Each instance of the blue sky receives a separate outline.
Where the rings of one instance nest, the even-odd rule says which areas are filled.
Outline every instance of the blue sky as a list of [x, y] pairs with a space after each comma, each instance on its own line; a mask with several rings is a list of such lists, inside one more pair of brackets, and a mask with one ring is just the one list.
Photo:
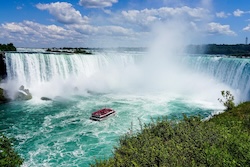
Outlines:
[[[0, 43], [12, 43], [19, 47], [62, 47], [66, 46], [77, 47], [133, 47], [148, 46], [153, 37], [156, 33], [156, 27], [160, 26], [162, 30], [157, 32], [158, 35], [165, 33], [182, 35], [185, 41], [188, 37], [187, 43], [192, 44], [206, 44], [210, 43], [225, 44], [232, 44], [245, 43], [246, 36], [250, 39], [250, 4], [249, 0], [64, 0], [60, 1], [54, 0], [0, 0]], [[186, 34], [192, 34], [193, 38]], [[176, 21], [180, 22], [175, 25]]]

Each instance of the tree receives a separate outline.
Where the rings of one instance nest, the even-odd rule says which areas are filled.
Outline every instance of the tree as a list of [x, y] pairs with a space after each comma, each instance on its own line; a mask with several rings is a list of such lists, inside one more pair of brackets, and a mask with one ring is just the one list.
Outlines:
[[10, 43], [8, 44], [0, 44], [0, 51], [16, 51], [16, 47], [12, 44], [14, 43]]
[[233, 109], [235, 106], [234, 100], [234, 96], [229, 92], [231, 91], [223, 91], [225, 90], [221, 91], [222, 97], [223, 95], [224, 100], [219, 98], [218, 97], [219, 102], [220, 102], [226, 107], [226, 111]]

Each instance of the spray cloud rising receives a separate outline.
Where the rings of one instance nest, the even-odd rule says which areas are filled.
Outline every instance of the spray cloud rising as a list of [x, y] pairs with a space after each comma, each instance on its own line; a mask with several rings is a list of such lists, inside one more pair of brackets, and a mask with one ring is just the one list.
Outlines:
[[[126, 91], [133, 92], [161, 91], [181, 94], [194, 97], [198, 97], [206, 99], [217, 99], [220, 95], [221, 90], [229, 88], [211, 78], [192, 71], [181, 61], [184, 54], [185, 46], [190, 43], [195, 43], [200, 40], [199, 35], [196, 30], [197, 26], [203, 27], [198, 25], [185, 17], [174, 17], [160, 23], [155, 24], [152, 28], [151, 38], [147, 53], [142, 53], [138, 57], [137, 53], [128, 54], [117, 51], [103, 52], [96, 52], [95, 55], [58, 55], [56, 54], [48, 55], [40, 53], [34, 54], [17, 53], [17, 55], [7, 55], [8, 76], [8, 80], [4, 87], [8, 89], [12, 97], [14, 93], [10, 91], [16, 89], [21, 85], [28, 87], [35, 96], [46, 96], [53, 97], [78, 93], [83, 94], [87, 92], [122, 92]], [[211, 4], [205, 1], [200, 4]], [[140, 56], [140, 62], [136, 61]]]

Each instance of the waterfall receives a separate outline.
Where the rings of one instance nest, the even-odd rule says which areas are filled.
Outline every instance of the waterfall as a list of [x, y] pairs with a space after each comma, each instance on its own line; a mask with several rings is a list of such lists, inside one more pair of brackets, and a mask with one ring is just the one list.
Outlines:
[[114, 77], [114, 75], [118, 75], [118, 71], [122, 71], [126, 67], [135, 64], [136, 59], [134, 55], [128, 55], [125, 53], [117, 55], [115, 52], [112, 54], [107, 54], [104, 52], [91, 55], [79, 54], [48, 53], [22, 52], [6, 53], [6, 59], [5, 59], [7, 70], [7, 77], [8, 83], [12, 88], [8, 89], [18, 88], [21, 84], [31, 89], [33, 93], [40, 89], [40, 95], [47, 95], [51, 97], [52, 93], [46, 94], [45, 91], [53, 91], [57, 96], [59, 92], [67, 93], [69, 89], [73, 90], [74, 88], [81, 89], [91, 89], [92, 86], [94, 89], [98, 89], [98, 83], [103, 82], [103, 83], [113, 81], [110, 77]]
[[[107, 52], [103, 51], [99, 51], [92, 55], [74, 54], [65, 54], [61, 53], [57, 54], [50, 54], [42, 52], [37, 53], [33, 52], [18, 52], [6, 53], [7, 80], [8, 80], [9, 89], [18, 88], [21, 84], [33, 90], [31, 91], [43, 95], [52, 96], [53, 94], [57, 95], [61, 93], [68, 93], [75, 88], [82, 90], [104, 91], [109, 89], [113, 90], [118, 89], [125, 89], [124, 85], [133, 86], [139, 82], [131, 82], [136, 80], [145, 79], [139, 83], [142, 84], [154, 84], [149, 81], [155, 79], [157, 83], [162, 81], [156, 79], [164, 77], [168, 78], [167, 82], [171, 82], [171, 78], [164, 73], [164, 69], [158, 73], [158, 77], [150, 77], [150, 70], [154, 70], [150, 65], [147, 65], [148, 69], [141, 69], [141, 72], [144, 73], [144, 77], [138, 77], [136, 73], [138, 69], [143, 67], [138, 65], [142, 62], [141, 57], [146, 57], [146, 52], [118, 51], [111, 51]], [[240, 101], [250, 100], [250, 63], [249, 59], [244, 59], [208, 56], [203, 55], [199, 56], [194, 56], [191, 55], [181, 58], [180, 66], [183, 62], [190, 69], [196, 72], [208, 75], [240, 92]], [[177, 70], [174, 68], [168, 70], [168, 74], [176, 75], [186, 72], [181, 70], [176, 73], [173, 72]], [[178, 81], [172, 81], [174, 86], [178, 82], [182, 81], [185, 85], [185, 80], [179, 77]], [[200, 80], [197, 77], [192, 80]], [[156, 75], [157, 73], [152, 73], [152, 75]], [[170, 86], [166, 84], [165, 86]], [[177, 66], [178, 64], [173, 65]]]
[[185, 60], [189, 65], [191, 67], [196, 71], [210, 75], [222, 82], [228, 85], [234, 89], [239, 90], [241, 95], [241, 99], [239, 100], [243, 101], [250, 100], [250, 59], [236, 58], [232, 58], [220, 56], [216, 57], [207, 55], [207, 56], [201, 55], [203, 56], [192, 56]]
[[127, 64], [133, 63], [134, 59], [128, 56], [124, 56], [90, 55], [84, 55], [74, 54], [70, 55], [64, 54], [55, 54], [33, 53], [6, 53], [6, 60], [8, 79], [13, 80], [14, 78], [17, 82], [25, 84], [29, 86], [35, 83], [39, 83], [48, 82], [56, 78], [64, 79], [65, 80], [71, 77], [81, 77], [85, 76], [88, 77], [100, 71], [104, 70], [108, 67], [116, 65], [123, 69]]

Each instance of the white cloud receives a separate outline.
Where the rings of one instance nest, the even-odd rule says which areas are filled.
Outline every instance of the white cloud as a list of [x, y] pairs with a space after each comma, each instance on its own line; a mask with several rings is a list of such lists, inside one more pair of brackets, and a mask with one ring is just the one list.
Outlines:
[[110, 7], [114, 4], [112, 3], [116, 3], [119, 1], [117, 0], [80, 0], [79, 3], [80, 5], [85, 7], [88, 8], [101, 8]]
[[69, 30], [63, 28], [55, 25], [44, 25], [30, 21], [24, 21], [20, 23], [13, 23], [15, 22], [10, 23], [6, 23], [1, 25], [0, 28], [3, 34], [4, 34], [3, 38], [7, 37], [8, 38], [18, 42], [22, 42], [33, 43], [33, 42], [40, 43], [45, 43], [56, 42], [56, 41], [65, 39], [69, 40], [78, 35], [76, 32]]
[[113, 13], [111, 12], [113, 11], [104, 9], [103, 12], [110, 15], [111, 14]]
[[208, 28], [207, 31], [212, 34], [220, 34], [232, 36], [236, 36], [237, 34], [233, 31], [230, 29], [230, 25], [222, 25], [219, 23], [212, 22], [208, 24]]
[[22, 10], [23, 7], [21, 6], [17, 6], [16, 9], [18, 10]]
[[212, 4], [213, 4], [213, 0], [201, 0], [201, 2], [200, 2], [202, 6], [207, 8], [211, 8]]
[[[101, 45], [100, 40], [103, 40], [102, 45], [108, 45], [103, 41], [107, 40], [111, 40], [119, 39], [120, 44], [129, 43], [128, 41], [136, 38], [138, 34], [131, 29], [128, 29], [121, 26], [110, 25], [104, 26], [96, 26], [84, 24], [68, 24], [62, 27], [54, 25], [45, 25], [37, 23], [30, 21], [24, 21], [19, 23], [5, 23], [0, 25], [0, 41], [7, 39], [20, 45], [26, 44], [26, 47], [35, 46], [41, 47], [42, 46], [48, 47], [57, 46], [61, 47], [64, 46], [89, 46], [83, 43], [89, 43], [87, 44], [97, 47], [99, 46], [97, 44]], [[117, 42], [113, 44], [118, 44]]]
[[37, 8], [41, 10], [48, 10], [50, 14], [54, 16], [56, 19], [58, 21], [62, 23], [67, 24], [82, 23], [80, 22], [87, 23], [88, 21], [88, 17], [86, 16], [82, 17], [81, 13], [73, 8], [72, 5], [72, 4], [65, 2], [57, 2], [53, 3], [47, 4], [42, 4], [40, 3], [36, 5]]
[[118, 35], [122, 36], [124, 35], [129, 36], [134, 34], [133, 31], [134, 30], [129, 29], [119, 26], [111, 26], [113, 25], [109, 26], [100, 27], [100, 32], [108, 35]]
[[245, 12], [238, 9], [237, 10], [233, 12], [234, 16], [239, 17], [243, 14], [245, 13]]
[[121, 13], [120, 20], [125, 20], [130, 23], [135, 24], [142, 26], [149, 26], [156, 22], [163, 22], [169, 19], [174, 18], [183, 18], [186, 20], [195, 21], [199, 21], [205, 19], [210, 16], [209, 15], [209, 11], [205, 9], [201, 8], [191, 8], [186, 6], [178, 8], [164, 7], [157, 9], [152, 9], [134, 10], [122, 11]]
[[230, 13], [220, 12], [216, 13], [216, 16], [219, 18], [226, 18], [231, 15]]
[[20, 5], [16, 7], [17, 10], [21, 10], [26, 6], [23, 4]]
[[89, 25], [73, 24], [71, 25], [70, 25], [65, 26], [69, 29], [73, 30], [82, 34], [87, 34], [85, 35], [89, 34], [93, 34], [92, 35], [97, 33], [98, 32], [98, 28], [94, 26]]
[[248, 26], [244, 28], [243, 27], [243, 31], [250, 31], [250, 24], [248, 24]]
[[100, 35], [115, 35], [122, 36], [126, 35], [130, 36], [134, 34], [133, 30], [125, 28], [124, 27], [111, 25], [107, 26], [97, 26], [85, 25], [76, 24], [72, 25], [68, 25], [67, 28], [74, 30], [82, 34]]
[[[117, 45], [122, 43], [123, 47], [126, 42], [128, 46], [135, 46], [132, 44], [142, 45], [146, 42], [150, 41], [149, 38], [152, 37], [152, 30], [159, 25], [167, 23], [177, 19], [179, 25], [173, 25], [173, 29], [179, 30], [184, 26], [188, 30], [181, 34], [197, 33], [199, 34], [205, 31], [211, 34], [222, 34], [232, 36], [236, 36], [235, 32], [231, 30], [229, 25], [222, 25], [219, 23], [212, 22], [207, 25], [206, 20], [211, 18], [211, 14], [209, 10], [205, 8], [192, 8], [187, 6], [177, 7], [166, 7], [137, 10], [126, 10], [114, 12], [109, 8], [105, 9], [105, 2], [112, 6], [117, 0], [112, 1], [95, 1], [102, 9], [107, 14], [101, 15], [94, 15], [90, 18], [82, 16], [80, 12], [73, 8], [72, 4], [64, 2], [58, 2], [46, 4], [37, 4], [36, 7], [41, 10], [47, 10], [50, 14], [54, 16], [56, 20], [64, 24], [60, 26], [56, 25], [45, 25], [30, 21], [25, 21], [17, 23], [8, 23], [0, 24], [0, 40], [10, 39], [12, 41], [25, 42], [33, 45], [44, 46], [56, 46], [51, 44], [56, 43], [60, 46], [88, 46], [103, 47], [97, 44], [106, 44], [105, 40], [113, 42]], [[224, 12], [220, 12], [216, 13], [217, 17], [225, 17], [230, 14]], [[250, 26], [243, 28], [244, 31], [250, 31]], [[115, 43], [115, 39], [120, 42]], [[86, 2], [95, 2], [93, 1], [83, 1]], [[167, 32], [172, 33], [171, 29]], [[68, 42], [72, 45], [67, 45]]]

